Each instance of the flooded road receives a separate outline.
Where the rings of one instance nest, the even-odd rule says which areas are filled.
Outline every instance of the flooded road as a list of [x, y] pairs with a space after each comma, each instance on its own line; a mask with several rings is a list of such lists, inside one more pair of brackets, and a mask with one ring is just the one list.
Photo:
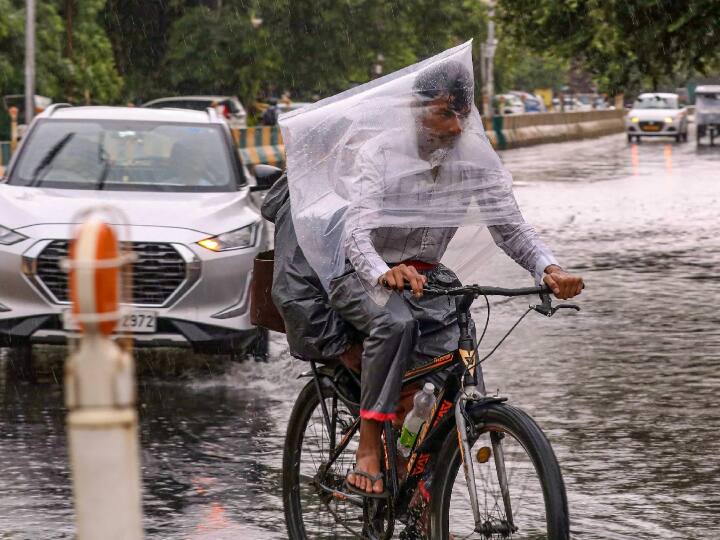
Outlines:
[[[629, 146], [621, 134], [595, 140], [506, 151], [503, 158], [516, 179], [516, 193], [528, 221], [536, 226], [564, 266], [585, 276], [587, 288], [579, 298], [583, 312], [546, 319], [532, 313], [485, 366], [488, 389], [498, 389], [514, 403], [526, 409], [547, 432], [563, 469], [569, 498], [573, 536], [580, 539], [720, 539], [720, 314], [720, 148], [696, 150], [695, 145], [649, 141]], [[166, 362], [144, 364], [140, 401], [146, 539], [285, 539], [280, 489], [282, 444], [290, 409], [301, 384], [294, 376], [306, 367], [288, 358], [280, 335], [274, 335], [269, 364], [200, 364], [196, 370], [165, 370]], [[40, 381], [31, 384], [6, 376], [8, 357], [1, 355], [0, 386], [0, 538], [18, 540], [73, 538], [71, 487], [68, 469], [59, 357], [39, 365]], [[524, 310], [528, 302], [521, 299], [494, 305], [490, 333], [482, 349], [487, 351]], [[487, 280], [499, 285], [520, 286], [529, 283], [526, 274], [501, 255], [489, 260]]]

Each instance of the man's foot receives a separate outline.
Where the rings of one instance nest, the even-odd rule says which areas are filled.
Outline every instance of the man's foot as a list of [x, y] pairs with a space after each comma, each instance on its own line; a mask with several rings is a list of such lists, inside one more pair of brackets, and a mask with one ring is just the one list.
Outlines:
[[347, 484], [368, 494], [382, 494], [385, 490], [384, 482], [380, 475], [380, 461], [382, 424], [376, 421], [366, 419], [362, 419], [360, 426], [360, 438], [356, 456], [355, 470], [363, 474], [350, 472], [346, 479]]
[[369, 494], [382, 494], [385, 488], [380, 468], [380, 462], [376, 453], [365, 456], [356, 456], [357, 461], [354, 470], [348, 474], [346, 480], [347, 484], [354, 487], [359, 490]]

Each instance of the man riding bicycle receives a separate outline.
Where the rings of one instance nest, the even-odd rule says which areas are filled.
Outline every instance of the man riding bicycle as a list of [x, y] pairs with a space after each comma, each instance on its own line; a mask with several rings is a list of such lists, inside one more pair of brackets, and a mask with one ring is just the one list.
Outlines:
[[455, 305], [445, 296], [422, 296], [423, 285], [450, 286], [460, 284], [454, 273], [442, 264], [453, 242], [479, 252], [478, 228], [486, 225], [495, 243], [539, 281], [544, 280], [558, 298], [570, 298], [580, 293], [583, 279], [565, 272], [521, 215], [511, 191], [510, 178], [484, 136], [478, 113], [473, 105], [473, 76], [467, 47], [456, 54], [450, 52], [367, 85], [321, 103], [307, 113], [281, 120], [288, 151], [288, 179], [293, 206], [293, 221], [301, 248], [325, 288], [331, 308], [362, 336], [360, 435], [355, 468], [346, 476], [347, 489], [369, 496], [386, 495], [380, 460], [382, 421], [397, 420], [402, 374], [408, 369], [454, 349], [458, 338]]

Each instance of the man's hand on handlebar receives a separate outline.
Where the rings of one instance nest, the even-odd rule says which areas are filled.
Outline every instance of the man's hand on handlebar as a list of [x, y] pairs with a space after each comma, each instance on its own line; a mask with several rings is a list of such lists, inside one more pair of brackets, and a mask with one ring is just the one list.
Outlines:
[[380, 284], [388, 288], [402, 291], [405, 287], [405, 282], [409, 283], [414, 295], [419, 298], [423, 293], [423, 287], [427, 281], [426, 277], [418, 273], [415, 267], [402, 264], [398, 264], [381, 276], [378, 280]]
[[573, 298], [581, 293], [583, 286], [583, 279], [579, 276], [574, 275], [567, 272], [557, 265], [550, 265], [544, 269], [545, 274], [543, 280], [545, 284], [549, 287], [557, 298], [564, 299]]

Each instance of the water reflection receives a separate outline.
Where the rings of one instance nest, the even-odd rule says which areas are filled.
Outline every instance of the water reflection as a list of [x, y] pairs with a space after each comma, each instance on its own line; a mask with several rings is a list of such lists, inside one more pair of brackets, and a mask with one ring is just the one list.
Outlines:
[[[486, 366], [488, 385], [528, 410], [549, 434], [565, 474], [575, 537], [586, 539], [720, 538], [717, 487], [720, 483], [718, 392], [720, 386], [720, 316], [716, 304], [720, 294], [719, 151], [695, 150], [694, 144], [668, 145], [656, 140], [630, 146], [620, 135], [593, 141], [509, 151], [502, 156], [518, 181], [517, 195], [527, 219], [540, 230], [564, 265], [582, 272], [589, 286], [579, 299], [584, 311], [553, 318], [529, 317]], [[141, 363], [140, 406], [146, 537], [151, 540], [184, 538], [221, 540], [286, 538], [281, 502], [281, 464], [283, 440], [291, 405], [303, 383], [294, 378], [305, 367], [288, 359], [280, 336], [273, 336], [273, 361], [266, 365], [236, 365], [179, 357], [150, 365]], [[36, 383], [28, 384], [8, 375], [8, 357], [0, 356], [0, 529], [7, 538], [57, 539], [73, 537], [70, 478], [68, 473], [59, 357], [39, 365]], [[495, 305], [486, 351], [523, 310], [524, 299]], [[489, 280], [505, 286], [527, 282], [525, 274], [498, 256], [489, 262]], [[189, 363], [200, 366], [195, 372], [187, 369]], [[672, 174], [674, 182], [661, 182]]]
[[639, 149], [637, 144], [632, 144], [630, 148], [631, 155], [631, 159], [633, 175], [636, 176], [639, 174]]
[[671, 144], [665, 144], [663, 149], [663, 153], [665, 160], [665, 170], [667, 175], [670, 176], [672, 175], [672, 153], [673, 149]]

